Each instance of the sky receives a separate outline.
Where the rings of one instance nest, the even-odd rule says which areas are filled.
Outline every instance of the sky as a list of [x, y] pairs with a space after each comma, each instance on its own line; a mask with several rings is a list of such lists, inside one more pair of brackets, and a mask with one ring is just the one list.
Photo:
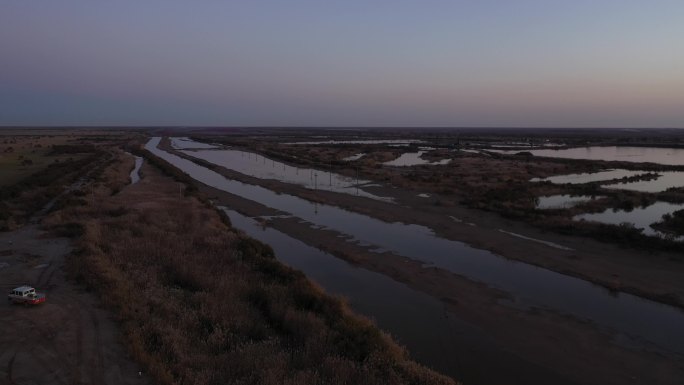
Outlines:
[[21, 125], [329, 126], [520, 127], [684, 127], [684, 0], [469, 0], [233, 0], [114, 0], [0, 0], [0, 126]]

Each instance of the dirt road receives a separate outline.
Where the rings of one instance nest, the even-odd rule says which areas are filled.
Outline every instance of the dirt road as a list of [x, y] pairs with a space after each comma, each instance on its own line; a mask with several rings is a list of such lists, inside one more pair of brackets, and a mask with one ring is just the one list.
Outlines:
[[47, 300], [45, 304], [33, 307], [13, 305], [3, 299], [0, 303], [0, 384], [147, 384], [149, 380], [138, 365], [133, 362], [122, 343], [122, 336], [110, 314], [99, 307], [95, 297], [65, 279], [63, 268], [65, 256], [71, 251], [68, 239], [50, 237], [33, 224], [12, 232], [0, 233], [0, 289], [3, 296], [14, 287], [25, 284], [35, 286], [37, 291], [46, 293]]

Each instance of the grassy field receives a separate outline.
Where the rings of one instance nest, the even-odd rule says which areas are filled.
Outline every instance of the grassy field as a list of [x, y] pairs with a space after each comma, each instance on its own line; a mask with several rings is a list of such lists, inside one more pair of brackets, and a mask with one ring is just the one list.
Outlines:
[[25, 131], [7, 130], [0, 137], [0, 231], [9, 230], [20, 226], [61, 194], [78, 183], [86, 183], [90, 173], [112, 161], [110, 150], [114, 147], [124, 147], [135, 140], [137, 136], [136, 132], [116, 133], [81, 130], [33, 130], [30, 135]]
[[0, 231], [13, 229], [21, 225], [67, 189], [90, 170], [106, 160], [105, 152], [93, 146], [69, 145], [66, 136], [55, 137], [43, 136], [4, 136], [0, 138], [2, 156], [0, 160], [0, 226]]
[[66, 161], [70, 158], [74, 159], [80, 157], [77, 155], [53, 154], [52, 147], [55, 145], [64, 145], [68, 143], [69, 137], [65, 136], [0, 136], [0, 187], [14, 184], [44, 169], [52, 164]]
[[[454, 381], [412, 362], [407, 352], [367, 320], [351, 312], [343, 300], [328, 296], [301, 273], [285, 266], [276, 260], [270, 248], [232, 229], [213, 207], [187, 189], [185, 197], [178, 197], [178, 183], [148, 162], [143, 166], [141, 183], [126, 187], [130, 163], [115, 160], [102, 174], [89, 195], [76, 192], [65, 199], [62, 209], [52, 213], [44, 223], [59, 233], [74, 236], [79, 251], [67, 261], [70, 274], [96, 291], [120, 321], [130, 349], [135, 358], [146, 367], [158, 383], [173, 384], [450, 384]], [[160, 161], [154, 162], [175, 174]]]

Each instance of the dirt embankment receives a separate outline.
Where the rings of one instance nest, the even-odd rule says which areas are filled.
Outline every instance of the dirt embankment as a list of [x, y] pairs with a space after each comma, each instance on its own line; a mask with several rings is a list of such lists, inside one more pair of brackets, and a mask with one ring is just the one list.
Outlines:
[[[363, 268], [383, 274], [442, 301], [446, 307], [460, 318], [478, 326], [523, 362], [551, 371], [556, 378], [565, 378], [570, 383], [622, 384], [637, 379], [646, 383], [676, 383], [683, 375], [679, 356], [646, 351], [638, 351], [614, 344], [616, 336], [583, 320], [544, 309], [519, 310], [505, 305], [507, 293], [489, 288], [459, 275], [437, 268], [425, 268], [421, 262], [390, 253], [377, 253], [341, 238], [342, 234], [313, 227], [294, 218], [273, 217], [283, 213], [241, 197], [197, 183], [201, 192], [216, 202], [252, 217], [271, 217], [262, 221], [264, 226], [270, 226], [290, 236], [327, 251], [338, 257]], [[487, 222], [480, 218], [475, 218], [468, 209], [461, 212], [464, 223], [457, 223], [442, 211], [436, 213], [434, 207], [426, 207], [422, 214], [408, 208], [396, 210], [398, 206], [346, 195], [312, 191], [273, 181], [263, 181], [243, 176], [225, 169], [213, 168], [232, 178], [324, 202], [328, 199], [338, 204], [343, 201], [354, 206], [349, 209], [388, 220], [399, 219], [414, 223], [416, 218], [430, 223], [443, 234], [459, 229], [451, 238], [478, 235]], [[522, 239], [494, 230], [494, 246], [511, 249], [522, 254], [531, 250], [549, 248], [572, 261], [577, 250], [562, 250]], [[496, 225], [509, 229], [516, 224], [500, 223]], [[467, 225], [469, 221], [478, 222], [477, 226]]]
[[107, 188], [95, 189], [93, 201], [83, 200], [52, 215], [48, 222], [52, 225], [73, 225], [84, 230], [77, 243], [82, 253], [68, 265], [73, 275], [92, 287], [121, 320], [126, 341], [137, 361], [142, 363], [158, 382], [199, 384], [232, 382], [268, 384], [295, 383], [406, 383], [447, 384], [455, 382], [411, 361], [405, 351], [368, 321], [352, 313], [342, 301], [329, 296], [308, 281], [304, 275], [280, 264], [273, 256], [271, 249], [227, 227], [213, 207], [191, 195], [179, 197], [177, 183], [146, 162], [141, 171], [144, 179], [114, 195]]
[[[311, 201], [332, 205], [390, 222], [414, 223], [428, 227], [438, 235], [450, 239], [464, 242], [472, 246], [491, 251], [504, 257], [524, 262], [583, 279], [616, 291], [621, 291], [684, 308], [684, 263], [681, 255], [667, 252], [652, 253], [576, 236], [569, 236], [548, 232], [521, 222], [502, 218], [496, 214], [457, 206], [440, 206], [437, 197], [423, 198], [414, 191], [381, 187], [369, 188], [369, 192], [382, 196], [392, 196], [397, 203], [393, 204], [362, 197], [320, 190], [316, 191], [296, 185], [251, 177], [220, 166], [213, 165], [172, 149], [167, 145], [164, 149], [213, 169], [226, 177], [246, 183], [262, 186], [274, 191], [298, 196]], [[566, 250], [531, 240], [517, 237], [511, 233], [563, 246]]]
[[[425, 268], [421, 262], [388, 252], [378, 253], [356, 243], [349, 242], [337, 232], [319, 229], [294, 217], [276, 217], [283, 213], [238, 196], [201, 185], [200, 191], [213, 199], [217, 205], [223, 205], [250, 217], [272, 217], [262, 221], [263, 226], [268, 226], [330, 253], [359, 267], [386, 275], [416, 290], [427, 294], [443, 302], [449, 311], [471, 324], [477, 325], [515, 357], [523, 371], [535, 366], [534, 371], [550, 378], [563, 379], [569, 384], [623, 384], [637, 377], [647, 382], [677, 384], [675, 379], [684, 376], [679, 358], [654, 352], [636, 351], [615, 345], [614, 340], [615, 336], [599, 329], [593, 324], [570, 316], [536, 308], [526, 311], [505, 305], [505, 300], [511, 297], [506, 292], [491, 288], [462, 276], [439, 268]], [[602, 362], [599, 367], [594, 362]], [[531, 373], [524, 374], [533, 378]], [[493, 355], [490, 360], [497, 360]]]

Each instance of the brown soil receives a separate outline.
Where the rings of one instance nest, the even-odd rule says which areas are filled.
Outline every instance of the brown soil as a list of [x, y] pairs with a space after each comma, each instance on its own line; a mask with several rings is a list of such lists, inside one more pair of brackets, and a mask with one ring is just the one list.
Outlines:
[[39, 383], [62, 384], [145, 384], [149, 382], [139, 366], [132, 361], [122, 343], [122, 337], [110, 313], [100, 308], [95, 297], [66, 280], [63, 270], [64, 258], [71, 250], [68, 239], [51, 237], [34, 226], [27, 226], [15, 231], [0, 234], [0, 263], [9, 264], [0, 269], [0, 288], [5, 293], [17, 286], [28, 284], [36, 287], [37, 291], [46, 293], [47, 301], [41, 305], [27, 307], [9, 304], [4, 299], [0, 307], [0, 323], [3, 331], [0, 335], [0, 384], [32, 384]]
[[276, 261], [269, 248], [229, 228], [213, 208], [193, 195], [178, 195], [178, 184], [147, 162], [142, 166], [140, 183], [112, 191], [107, 182], [118, 178], [127, 167], [119, 162], [104, 171], [102, 184], [93, 191], [93, 199], [51, 214], [45, 222], [55, 227], [76, 223], [84, 229], [77, 243], [82, 251], [77, 259], [69, 259], [69, 272], [93, 288], [118, 317], [129, 348], [157, 382], [198, 384], [217, 383], [299, 384], [312, 383], [359, 383], [362, 378], [368, 383], [424, 383], [449, 384], [453, 381], [411, 361], [406, 352], [367, 320], [352, 313], [341, 300], [330, 297], [312, 283], [301, 273], [288, 268]]

